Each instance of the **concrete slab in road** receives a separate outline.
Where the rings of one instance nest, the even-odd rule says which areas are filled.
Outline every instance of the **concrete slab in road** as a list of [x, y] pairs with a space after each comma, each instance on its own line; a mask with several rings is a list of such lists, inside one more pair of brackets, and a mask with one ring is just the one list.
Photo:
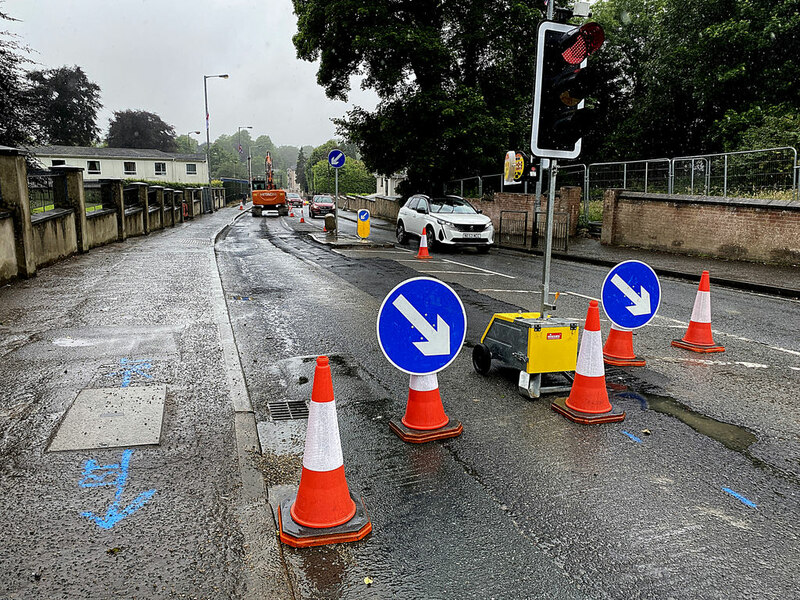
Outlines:
[[166, 391], [166, 386], [142, 386], [144, 387], [87, 389], [80, 392], [65, 417], [48, 451], [78, 450], [159, 444]]

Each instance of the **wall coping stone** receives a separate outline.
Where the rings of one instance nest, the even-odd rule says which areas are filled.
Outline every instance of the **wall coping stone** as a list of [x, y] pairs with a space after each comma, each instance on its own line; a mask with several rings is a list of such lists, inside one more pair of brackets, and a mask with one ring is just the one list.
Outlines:
[[125, 210], [125, 214], [126, 216], [138, 213], [143, 212], [143, 207], [139, 206], [133, 206], [135, 207], [126, 208]]
[[61, 219], [69, 215], [75, 214], [73, 209], [60, 208], [56, 208], [43, 213], [38, 213], [31, 216], [31, 223], [36, 224], [52, 220]]
[[0, 219], [5, 219], [14, 217], [12, 216], [14, 215], [10, 212], [4, 211], [0, 211]]
[[116, 214], [116, 209], [109, 208], [100, 209], [86, 213], [87, 219], [90, 219], [104, 215]]
[[698, 196], [674, 194], [661, 194], [637, 192], [620, 190], [619, 199], [645, 199], [649, 201], [691, 204], [749, 206], [755, 208], [764, 208], [800, 211], [800, 203], [792, 201], [727, 197]]

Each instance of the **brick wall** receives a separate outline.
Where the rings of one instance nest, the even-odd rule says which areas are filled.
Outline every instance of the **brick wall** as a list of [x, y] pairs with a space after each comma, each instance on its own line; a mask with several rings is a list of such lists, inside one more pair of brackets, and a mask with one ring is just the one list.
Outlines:
[[[491, 201], [469, 198], [469, 202], [475, 207], [491, 218], [496, 231], [500, 228], [500, 212], [505, 211], [523, 211], [529, 213], [528, 222], [528, 229], [529, 239], [531, 239], [533, 230], [533, 214], [536, 194], [502, 193], [495, 193]], [[577, 232], [578, 218], [580, 210], [581, 192], [581, 187], [562, 187], [557, 191], [555, 199], [555, 212], [567, 212], [569, 216], [569, 236], [575, 236]], [[543, 195], [541, 199], [541, 211], [547, 211], [547, 196]]]
[[800, 264], [800, 205], [793, 202], [744, 199], [648, 194], [618, 190], [607, 190], [604, 196], [602, 242], [606, 244], [631, 246], [689, 254], [705, 254], [720, 258], [782, 264]]

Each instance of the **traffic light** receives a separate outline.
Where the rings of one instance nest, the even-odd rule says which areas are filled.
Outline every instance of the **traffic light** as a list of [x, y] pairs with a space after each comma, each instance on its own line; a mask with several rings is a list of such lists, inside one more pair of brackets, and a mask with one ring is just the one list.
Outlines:
[[581, 149], [581, 139], [588, 120], [588, 111], [584, 108], [584, 99], [588, 94], [587, 74], [585, 70], [587, 57], [601, 47], [604, 40], [604, 32], [599, 24], [592, 22], [577, 26], [546, 21], [540, 25], [538, 36], [531, 146], [531, 150], [536, 157], [573, 159], [579, 156]]

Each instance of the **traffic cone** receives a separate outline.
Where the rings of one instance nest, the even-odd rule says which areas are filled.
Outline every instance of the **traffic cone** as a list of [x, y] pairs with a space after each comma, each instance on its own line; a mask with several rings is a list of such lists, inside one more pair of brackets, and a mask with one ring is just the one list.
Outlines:
[[585, 326], [581, 339], [574, 379], [568, 398], [558, 398], [551, 403], [551, 408], [572, 421], [585, 424], [590, 424], [623, 421], [625, 417], [624, 411], [615, 410], [610, 403], [606, 386], [602, 353], [602, 341], [600, 325], [598, 302], [592, 299], [588, 308]]
[[710, 282], [709, 271], [703, 271], [688, 328], [682, 339], [672, 341], [670, 345], [701, 353], [724, 352], [725, 348], [715, 343], [713, 339], [711, 327], [711, 315]]
[[244, 210], [243, 200], [240, 199], [240, 203], [239, 210]]
[[362, 500], [350, 492], [346, 481], [328, 356], [319, 356], [317, 360], [314, 377], [300, 484], [296, 495], [284, 498], [279, 503], [278, 516], [281, 542], [294, 547], [305, 547], [360, 540], [373, 530]]
[[425, 228], [423, 228], [422, 234], [420, 240], [420, 244], [417, 256], [415, 257], [418, 259], [430, 259], [431, 257], [428, 252], [427, 237]]
[[288, 216], [294, 218], [293, 210], [294, 209], [290, 207], [290, 211]]
[[445, 414], [439, 392], [437, 375], [435, 373], [424, 375], [410, 375], [409, 391], [405, 415], [400, 421], [390, 420], [389, 425], [393, 432], [404, 441], [414, 443], [419, 443], [459, 436], [464, 431], [461, 422], [452, 420]]
[[305, 223], [304, 216], [301, 207], [300, 218], [300, 223]]
[[619, 328], [612, 323], [608, 338], [603, 348], [603, 360], [605, 364], [617, 366], [645, 366], [646, 361], [634, 354], [632, 346], [632, 331], [628, 329]]

